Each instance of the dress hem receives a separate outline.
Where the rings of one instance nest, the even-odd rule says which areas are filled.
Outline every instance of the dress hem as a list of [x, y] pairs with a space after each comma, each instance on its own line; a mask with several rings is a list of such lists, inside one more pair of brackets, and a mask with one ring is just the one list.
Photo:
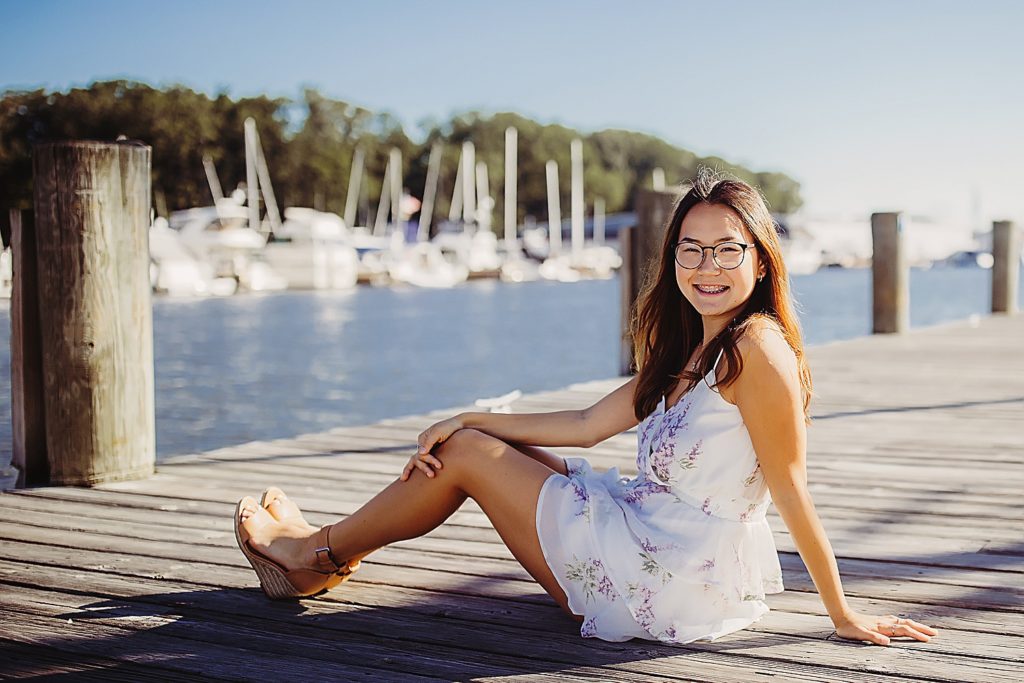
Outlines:
[[[553, 565], [550, 552], [542, 528], [542, 523], [552, 492], [551, 487], [563, 482], [571, 481], [573, 477], [554, 472], [543, 483], [538, 495], [535, 519], [535, 528], [544, 561], [559, 587], [565, 595], [568, 609], [573, 616], [581, 619], [580, 634], [583, 638], [593, 638], [610, 642], [622, 642], [635, 638], [672, 645], [683, 645], [697, 641], [710, 642], [724, 636], [746, 628], [762, 618], [770, 609], [763, 599], [756, 601], [758, 608], [755, 615], [735, 616], [727, 616], [716, 624], [709, 624], [709, 632], [695, 637], [678, 640], [662, 639], [640, 624], [613, 577], [609, 577], [619, 600], [623, 600], [623, 605], [634, 624], [642, 633], [623, 633], [621, 637], [615, 637], [611, 634], [582, 633], [588, 618], [585, 604], [581, 609], [573, 589], [564, 580], [559, 570]], [[763, 589], [765, 594], [782, 592], [784, 588], [781, 581]], [[591, 544], [597, 543], [591, 534], [589, 540]], [[724, 521], [740, 521], [720, 518]], [[744, 524], [755, 520], [743, 520]]]
[[540, 524], [545, 503], [546, 493], [553, 481], [558, 477], [569, 478], [554, 471], [543, 483], [538, 496], [537, 507], [535, 518], [535, 529], [544, 560], [559, 586], [567, 598], [567, 605], [573, 616], [585, 618], [585, 614], [577, 613], [574, 605], [573, 594], [562, 580], [560, 574], [552, 564], [549, 553], [546, 547]]

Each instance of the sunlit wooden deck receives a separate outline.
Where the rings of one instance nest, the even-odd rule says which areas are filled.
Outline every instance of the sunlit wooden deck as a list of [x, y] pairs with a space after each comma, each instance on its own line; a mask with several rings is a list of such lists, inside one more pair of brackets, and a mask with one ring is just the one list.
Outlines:
[[[855, 608], [909, 614], [942, 630], [931, 643], [897, 642], [889, 649], [838, 641], [780, 519], [772, 514], [787, 590], [768, 599], [773, 611], [752, 628], [713, 643], [674, 648], [640, 640], [616, 644], [584, 639], [514, 561], [478, 509], [470, 505], [432, 535], [382, 550], [348, 584], [324, 597], [285, 604], [266, 601], [233, 539], [230, 520], [235, 500], [273, 483], [285, 487], [318, 524], [349, 513], [398, 473], [419, 430], [447, 411], [278, 441], [251, 443], [172, 460], [150, 480], [88, 488], [42, 488], [0, 494], [0, 677], [70, 673], [105, 680], [181, 679], [404, 680], [623, 680], [1020, 681], [1024, 675], [1024, 512], [1024, 315], [934, 328], [899, 337], [870, 337], [812, 349], [817, 395], [810, 437], [810, 479], [816, 502], [838, 556], [847, 591]], [[585, 405], [623, 380], [612, 379], [524, 397], [513, 408], [530, 411]], [[585, 453], [598, 465], [632, 470], [636, 433], [625, 433]]]

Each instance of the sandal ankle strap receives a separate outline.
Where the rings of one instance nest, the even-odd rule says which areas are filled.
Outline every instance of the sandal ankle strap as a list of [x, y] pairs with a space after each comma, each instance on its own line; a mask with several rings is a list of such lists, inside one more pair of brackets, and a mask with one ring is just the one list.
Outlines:
[[318, 533], [317, 546], [314, 550], [320, 570], [326, 573], [336, 574], [343, 576], [350, 574], [352, 571], [347, 562], [345, 563], [339, 562], [333, 553], [330, 547], [329, 536], [331, 525], [324, 525]]

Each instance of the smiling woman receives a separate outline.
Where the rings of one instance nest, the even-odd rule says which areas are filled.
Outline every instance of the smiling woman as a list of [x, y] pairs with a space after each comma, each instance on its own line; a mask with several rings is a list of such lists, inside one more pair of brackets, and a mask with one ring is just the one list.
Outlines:
[[[678, 643], [714, 639], [750, 625], [768, 611], [765, 595], [783, 590], [782, 575], [766, 512], [773, 501], [790, 531], [840, 637], [888, 645], [891, 636], [927, 640], [937, 632], [910, 619], [855, 613], [846, 603], [833, 554], [806, 487], [805, 434], [810, 381], [776, 234], [761, 195], [744, 183], [701, 173], [673, 212], [659, 264], [642, 295], [633, 327], [638, 375], [586, 409], [530, 414], [464, 413], [432, 425], [418, 436], [418, 448], [399, 478], [348, 518], [316, 530], [277, 489], [260, 502], [248, 497], [238, 503], [235, 520], [237, 539], [269, 597], [296, 597], [319, 593], [344, 581], [377, 547], [431, 532], [471, 497], [481, 506], [514, 556], [559, 605], [580, 622], [582, 636], [618, 641], [635, 637]], [[622, 478], [616, 469], [597, 474], [584, 458], [563, 459], [540, 446], [590, 447], [638, 425], [637, 477]]]
[[804, 415], [808, 414], [812, 383], [804, 356], [803, 344], [777, 232], [762, 195], [749, 185], [735, 180], [721, 180], [705, 168], [697, 176], [690, 191], [678, 202], [666, 232], [663, 256], [641, 296], [634, 316], [635, 362], [640, 374], [635, 404], [637, 416], [648, 414], [670, 387], [680, 380], [679, 388], [682, 393], [708, 373], [721, 354], [727, 358], [721, 382], [727, 393], [743, 368], [737, 344], [749, 326], [770, 325], [783, 335], [796, 360]]

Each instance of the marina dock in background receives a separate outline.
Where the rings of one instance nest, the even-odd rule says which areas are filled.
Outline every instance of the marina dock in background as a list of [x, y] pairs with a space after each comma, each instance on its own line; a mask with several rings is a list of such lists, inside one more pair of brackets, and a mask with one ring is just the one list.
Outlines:
[[[1024, 354], [1024, 316], [995, 316], [895, 335], [877, 335], [810, 348], [816, 388], [808, 455], [810, 488], [838, 558], [845, 588], [854, 609], [908, 614], [941, 630], [931, 642], [895, 641], [888, 649], [838, 640], [778, 514], [768, 514], [781, 555], [786, 592], [767, 597], [772, 611], [752, 627], [712, 642], [676, 647], [638, 640], [621, 643], [586, 640], [512, 558], [481, 511], [471, 501], [446, 524], [423, 538], [396, 544], [373, 555], [350, 582], [320, 598], [286, 603], [267, 602], [232, 537], [233, 502], [270, 484], [282, 485], [318, 525], [350, 513], [399, 473], [421, 428], [459, 408], [179, 457], [159, 465], [153, 478], [86, 488], [40, 487], [0, 493], [0, 642], [4, 674], [33, 675], [79, 672], [108, 679], [128, 678], [265, 680], [266, 672], [286, 670], [295, 678], [351, 677], [361, 680], [614, 680], [1018, 681], [1024, 640], [1024, 553], [1021, 494], [1024, 483]], [[522, 397], [510, 406], [515, 413], [586, 406], [625, 380], [613, 378]], [[591, 449], [556, 449], [632, 475], [637, 437], [632, 430]]]

